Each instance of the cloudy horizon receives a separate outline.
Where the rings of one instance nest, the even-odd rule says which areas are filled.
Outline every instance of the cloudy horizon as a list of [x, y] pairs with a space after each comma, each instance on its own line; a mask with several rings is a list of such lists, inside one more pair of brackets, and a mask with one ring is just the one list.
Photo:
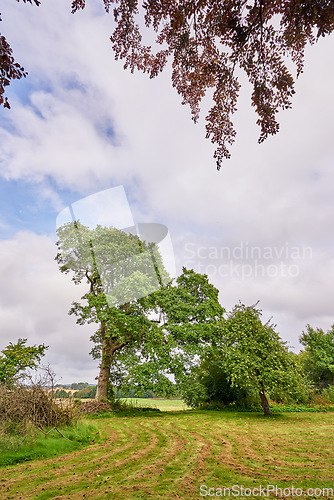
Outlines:
[[112, 15], [105, 14], [100, 1], [91, 2], [84, 11], [71, 15], [69, 2], [45, 0], [39, 6], [3, 0], [1, 30], [11, 45], [16, 59], [29, 73], [26, 79], [14, 82], [7, 92], [12, 109], [0, 109], [0, 239], [1, 265], [0, 324], [1, 330], [0, 349], [19, 338], [28, 338], [28, 344], [45, 343], [49, 348], [43, 362], [50, 363], [61, 383], [95, 382], [98, 363], [90, 358], [92, 325], [79, 326], [67, 312], [85, 291], [59, 272], [56, 261], [56, 218], [66, 207], [100, 191], [123, 185], [135, 223], [158, 223], [167, 226], [173, 244], [177, 273], [185, 266], [207, 274], [219, 291], [221, 305], [228, 311], [240, 301], [248, 305], [258, 302], [265, 321], [271, 317], [283, 339], [298, 352], [298, 339], [307, 324], [328, 330], [334, 322], [332, 299], [334, 283], [333, 227], [334, 223], [333, 197], [334, 186], [332, 125], [334, 106], [332, 95], [334, 71], [329, 62], [334, 46], [333, 34], [306, 50], [304, 73], [298, 78], [292, 109], [279, 113], [280, 133], [257, 145], [259, 131], [255, 124], [256, 116], [249, 103], [249, 87], [244, 84], [234, 121], [238, 132], [230, 161], [225, 161], [219, 173], [212, 158], [214, 147], [205, 137], [204, 118], [210, 104], [209, 98], [204, 100], [201, 118], [196, 126], [192, 123], [189, 110], [171, 86], [169, 70], [152, 81], [145, 75], [123, 71], [123, 64], [114, 60], [109, 37], [112, 31]]

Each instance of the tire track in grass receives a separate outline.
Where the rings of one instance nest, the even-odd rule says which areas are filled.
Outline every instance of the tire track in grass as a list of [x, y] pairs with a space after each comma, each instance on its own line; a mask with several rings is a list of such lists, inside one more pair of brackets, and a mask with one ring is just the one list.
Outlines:
[[[140, 435], [132, 429], [125, 432], [124, 428], [115, 433], [113, 431], [105, 444], [101, 445], [97, 445], [81, 451], [72, 453], [58, 458], [45, 460], [44, 463], [38, 462], [40, 466], [35, 474], [30, 474], [30, 484], [34, 484], [34, 494], [37, 499], [39, 492], [43, 497], [44, 486], [46, 482], [49, 489], [56, 491], [66, 489], [69, 485], [71, 489], [88, 487], [95, 476], [94, 470], [102, 463], [116, 457], [121, 456], [131, 450], [135, 453], [138, 446]], [[18, 479], [14, 478], [9, 482], [8, 487], [19, 485]], [[62, 465], [63, 461], [67, 465]], [[58, 487], [61, 482], [61, 488]]]
[[[323, 474], [318, 474], [316, 479], [324, 484], [334, 478], [333, 465], [333, 427], [327, 427], [325, 432], [327, 439], [327, 445], [323, 450], [321, 433], [317, 433], [313, 443], [308, 442], [298, 437], [303, 427], [298, 426], [298, 415], [294, 414], [293, 419], [295, 420], [293, 428], [286, 429], [287, 421], [278, 421], [277, 424], [271, 420], [261, 422], [260, 425], [251, 429], [251, 436], [247, 436], [245, 429], [242, 434], [233, 436], [235, 443], [233, 455], [233, 460], [224, 460], [230, 469], [242, 472], [241, 476], [251, 472], [250, 479], [255, 477], [258, 484], [265, 480], [274, 484], [281, 481], [290, 486], [296, 480], [309, 486], [315, 478], [315, 474], [310, 474], [310, 467], [321, 470]], [[314, 427], [314, 421], [305, 413], [301, 419], [303, 426]], [[333, 415], [329, 414], [325, 418], [333, 420]], [[288, 420], [292, 417], [291, 415], [283, 417]], [[315, 454], [310, 450], [315, 448], [317, 450]], [[327, 457], [327, 464], [324, 464], [324, 457]], [[328, 440], [329, 435], [332, 440]]]
[[[179, 478], [183, 476], [188, 469], [188, 462], [192, 460], [193, 455], [198, 456], [199, 450], [199, 445], [194, 440], [186, 439], [183, 435], [185, 430], [173, 423], [160, 421], [160, 431], [164, 438], [164, 442], [168, 438], [164, 448], [158, 448], [152, 457], [151, 463], [142, 465], [138, 471], [138, 464], [134, 463], [134, 473], [126, 477], [114, 487], [110, 486], [108, 491], [112, 498], [132, 498], [139, 490], [148, 497], [155, 491], [159, 498], [163, 498], [164, 493], [169, 487], [171, 483], [177, 484]], [[118, 485], [122, 487], [122, 493], [119, 494]]]
[[[156, 447], [156, 438], [151, 439], [152, 433], [143, 426], [136, 432], [128, 428], [128, 423], [124, 421], [124, 426], [122, 430], [118, 432], [119, 440], [108, 442], [103, 446], [103, 453], [99, 452], [99, 446], [94, 450], [88, 449], [79, 454], [73, 454], [46, 462], [45, 465], [46, 471], [48, 468], [48, 462], [51, 466], [55, 460], [57, 463], [64, 458], [66, 461], [66, 467], [59, 466], [56, 473], [54, 470], [46, 474], [41, 471], [31, 478], [33, 481], [37, 476], [39, 482], [42, 474], [44, 482], [48, 482], [48, 489], [58, 493], [67, 493], [67, 490], [75, 491], [79, 489], [90, 489], [91, 485], [96, 483], [99, 484], [101, 476], [106, 470], [110, 470], [110, 463], [112, 463], [113, 475], [117, 477], [117, 472], [120, 468], [124, 472], [128, 470], [128, 464], [135, 464], [151, 452]], [[34, 493], [38, 499], [40, 494], [42, 499], [43, 497], [45, 488], [44, 484], [36, 484]], [[78, 458], [83, 459], [78, 462]], [[15, 479], [13, 483], [15, 486]]]
[[[296, 435], [300, 434], [302, 438], [302, 429], [314, 426], [313, 419], [309, 420], [305, 414], [301, 417], [302, 427], [295, 430], [295, 432], [286, 432], [286, 422], [279, 422], [279, 425], [270, 425], [266, 424], [266, 434], [261, 433], [256, 429], [252, 431], [251, 445], [257, 452], [257, 457], [254, 470], [258, 476], [262, 476], [271, 480], [283, 480], [287, 481], [297, 475], [302, 480], [308, 480], [313, 477], [308, 473], [310, 464], [320, 470], [324, 470], [324, 449], [321, 434], [316, 433], [314, 443], [304, 439], [299, 439], [296, 445]], [[333, 456], [333, 438], [329, 447], [327, 447], [328, 452]], [[328, 472], [319, 479], [328, 480]], [[297, 424], [298, 419], [298, 414], [293, 417]], [[288, 420], [291, 415], [283, 417]], [[327, 427], [326, 431], [327, 437], [329, 429]], [[317, 452], [310, 452], [315, 448]], [[317, 451], [322, 448], [321, 453]]]
[[167, 500], [177, 498], [192, 500], [203, 498], [199, 495], [201, 483], [211, 487], [231, 487], [236, 484], [252, 487], [262, 484], [298, 485], [309, 486], [332, 484], [334, 479], [333, 414], [315, 415], [294, 415], [275, 420], [262, 418], [249, 414], [239, 416], [226, 414], [222, 412], [187, 412], [175, 414], [171, 413], [157, 416], [117, 417], [97, 422], [106, 435], [106, 441], [61, 457], [0, 469], [0, 499], [67, 500], [99, 499], [104, 500], [150, 499]]
[[166, 465], [172, 463], [180, 454], [180, 450], [186, 449], [187, 443], [185, 438], [180, 437], [178, 430], [174, 425], [170, 424], [168, 426], [164, 426], [159, 429], [162, 439], [160, 443], [160, 448], [156, 449], [154, 454], [151, 458], [150, 462], [143, 466], [141, 470], [136, 472], [134, 478], [139, 477], [143, 479], [146, 477], [151, 479], [155, 476], [156, 477], [162, 474]]
[[[130, 477], [132, 470], [134, 478], [138, 473], [138, 463], [148, 463], [148, 458], [153, 452], [152, 462], [156, 460], [161, 450], [157, 445], [159, 440], [163, 444], [166, 439], [166, 429], [160, 429], [160, 422], [153, 422], [153, 427], [150, 421], [143, 421], [142, 425], [137, 427], [136, 432], [129, 430], [126, 421], [117, 434], [119, 439], [115, 442], [115, 433], [113, 433], [113, 439], [95, 448], [73, 453], [67, 456], [49, 460], [44, 463], [44, 469], [40, 466], [38, 472], [30, 475], [30, 480], [35, 482], [34, 495], [38, 498], [48, 497], [43, 493], [47, 482], [49, 490], [53, 491], [52, 496], [55, 492], [64, 494], [69, 487], [73, 495], [76, 490], [90, 487], [92, 483], [102, 483], [112, 467], [114, 481], [119, 485]], [[172, 440], [169, 452], [169, 459], [174, 453], [175, 441]], [[9, 486], [19, 486], [17, 480], [13, 479]], [[169, 461], [167, 456], [165, 460], [160, 459], [161, 465]], [[67, 466], [58, 465], [65, 459]], [[44, 484], [39, 484], [42, 476]], [[58, 486], [61, 479], [61, 488]]]
[[[164, 470], [164, 466], [168, 463], [177, 455], [177, 451], [173, 447], [185, 444], [185, 440], [179, 440], [177, 431], [171, 432], [170, 426], [162, 426], [160, 422], [154, 425], [154, 431], [160, 435], [160, 444], [165, 445], [164, 448], [158, 447], [151, 450], [150, 459], [151, 463], [144, 465], [139, 461], [139, 471], [138, 468], [138, 456], [132, 455], [134, 469], [132, 475], [127, 468], [119, 470], [119, 477], [113, 473], [112, 482], [114, 486], [108, 485], [108, 476], [101, 478], [101, 488], [105, 488], [103, 493], [100, 491], [89, 491], [89, 498], [109, 498], [113, 499], [134, 498], [150, 498], [154, 493], [153, 489], [156, 485], [157, 479], [160, 473]], [[61, 498], [85, 498], [82, 493], [72, 495]], [[113, 467], [113, 472], [115, 463], [108, 465]], [[168, 439], [168, 443], [166, 443], [166, 434]]]
[[[258, 433], [252, 429], [252, 436], [248, 436], [246, 430], [241, 434], [238, 433], [237, 427], [230, 435], [230, 452], [228, 456], [221, 455], [221, 463], [224, 468], [229, 470], [229, 474], [235, 477], [240, 476], [256, 477], [260, 481], [266, 480], [270, 481], [274, 480], [276, 481], [280, 479], [286, 481], [290, 478], [287, 473], [291, 472], [291, 468], [301, 468], [300, 462], [296, 460], [296, 453], [293, 457], [293, 461], [284, 459], [284, 453], [282, 457], [282, 446], [276, 449], [273, 445], [273, 438], [269, 435], [265, 435]], [[301, 470], [305, 471], [303, 465]]]

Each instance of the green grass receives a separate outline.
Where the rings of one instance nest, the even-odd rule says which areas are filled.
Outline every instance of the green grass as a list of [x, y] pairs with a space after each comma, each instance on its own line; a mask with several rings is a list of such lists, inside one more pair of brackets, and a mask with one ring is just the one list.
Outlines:
[[[183, 400], [177, 399], [166, 399], [144, 398], [119, 398], [120, 401], [124, 402], [130, 406], [144, 407], [148, 408], [148, 407], [160, 409], [162, 411], [178, 411], [190, 409]], [[86, 398], [87, 399], [81, 399], [82, 402], [88, 402], [94, 400]]]
[[63, 437], [54, 429], [47, 436], [37, 429], [31, 428], [29, 432], [25, 436], [13, 435], [0, 436], [0, 466], [16, 464], [16, 463], [27, 462], [36, 459], [43, 459], [74, 451], [89, 445], [93, 440], [96, 441], [100, 439], [100, 433], [96, 424], [88, 420], [82, 419], [72, 426], [59, 429], [65, 438]]
[[137, 406], [146, 407], [156, 408], [162, 411], [180, 411], [189, 409], [189, 407], [185, 404], [183, 400], [175, 399], [176, 400], [170, 399], [165, 399], [143, 398], [121, 398], [121, 400], [128, 404]]
[[[268, 418], [259, 413], [207, 411], [192, 411], [137, 413], [132, 416], [116, 415], [93, 422], [105, 436], [104, 440], [64, 456], [2, 468], [0, 479], [0, 499], [19, 498], [41, 500], [61, 498], [68, 499], [102, 499], [119, 500], [152, 498], [159, 500], [176, 499], [194, 500], [206, 497], [200, 495], [200, 487], [205, 484], [207, 488], [230, 488], [234, 486], [253, 489], [260, 486], [275, 485], [279, 488], [303, 488], [304, 493], [309, 488], [332, 488], [334, 480], [334, 413], [295, 413], [275, 414]], [[244, 496], [240, 494], [236, 498], [259, 498], [248, 494]], [[324, 500], [331, 496], [316, 496]]]

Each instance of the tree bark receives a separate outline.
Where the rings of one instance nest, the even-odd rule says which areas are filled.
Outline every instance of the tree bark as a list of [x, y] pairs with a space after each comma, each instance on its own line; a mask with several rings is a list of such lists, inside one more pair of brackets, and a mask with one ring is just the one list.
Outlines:
[[123, 348], [126, 344], [126, 342], [120, 342], [116, 337], [112, 337], [106, 336], [107, 326], [103, 323], [101, 323], [102, 351], [102, 357], [100, 366], [100, 370], [98, 379], [97, 390], [95, 398], [96, 401], [107, 401], [108, 397], [108, 388], [112, 363], [114, 358], [114, 353], [119, 349]]
[[260, 389], [259, 394], [264, 413], [265, 416], [271, 414], [269, 403], [265, 394], [264, 390], [264, 386], [262, 382], [260, 384]]
[[108, 392], [108, 385], [110, 374], [111, 364], [112, 360], [111, 347], [111, 339], [105, 335], [106, 331], [106, 324], [101, 323], [102, 349], [102, 357], [100, 366], [100, 370], [98, 379], [97, 390], [95, 398], [96, 401], [100, 401], [107, 400]]

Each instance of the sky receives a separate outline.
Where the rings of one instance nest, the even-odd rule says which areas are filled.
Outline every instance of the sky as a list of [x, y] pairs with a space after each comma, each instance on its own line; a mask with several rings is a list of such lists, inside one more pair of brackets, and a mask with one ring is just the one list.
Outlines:
[[218, 173], [212, 156], [215, 147], [205, 138], [204, 119], [210, 105], [209, 97], [203, 101], [201, 120], [194, 126], [188, 108], [181, 105], [181, 98], [171, 86], [169, 69], [152, 81], [143, 74], [124, 71], [122, 62], [115, 61], [109, 39], [113, 29], [112, 15], [106, 15], [99, 0], [91, 0], [85, 10], [72, 15], [69, 0], [43, 0], [40, 6], [2, 0], [0, 29], [11, 45], [16, 59], [29, 73], [27, 78], [14, 82], [7, 92], [12, 109], [0, 109], [0, 349], [20, 338], [27, 338], [30, 345], [44, 343], [50, 347], [42, 361], [51, 365], [60, 384], [83, 381], [95, 383], [99, 364], [89, 356], [94, 325], [79, 326], [68, 312], [74, 300], [79, 300], [87, 288], [73, 284], [70, 276], [60, 273], [56, 262], [57, 218], [77, 203], [99, 193], [124, 193], [130, 221], [135, 224], [156, 223], [168, 227], [168, 246], [172, 244], [177, 276], [184, 266], [206, 274], [219, 291], [220, 302], [228, 312], [240, 301], [248, 306], [259, 302], [264, 322], [271, 318], [283, 340], [296, 352], [300, 350], [299, 337], [307, 324], [328, 330], [334, 322], [333, 298], [334, 286], [334, 183], [333, 98], [334, 68], [331, 63], [334, 46], [333, 34], [306, 50], [304, 73], [297, 79], [292, 109], [279, 113], [280, 133], [259, 146], [255, 114], [249, 103], [249, 86], [244, 82], [234, 121], [237, 131], [236, 144], [231, 148], [232, 157]]

